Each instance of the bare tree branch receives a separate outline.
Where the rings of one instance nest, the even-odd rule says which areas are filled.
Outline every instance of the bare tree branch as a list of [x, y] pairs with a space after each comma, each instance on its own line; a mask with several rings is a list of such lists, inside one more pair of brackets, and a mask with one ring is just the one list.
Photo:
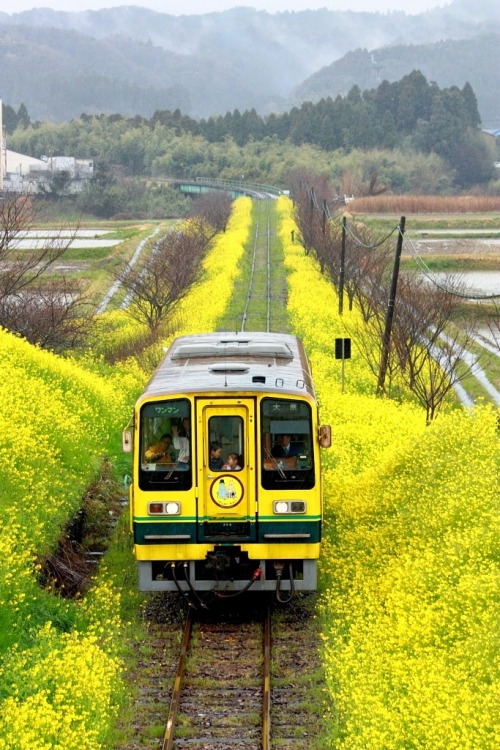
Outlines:
[[[26, 195], [5, 195], [0, 198], [0, 325], [25, 337], [28, 341], [58, 351], [81, 345], [92, 329], [92, 304], [86, 297], [81, 284], [64, 279], [60, 280], [48, 278], [48, 274], [55, 262], [66, 252], [77, 232], [77, 227], [68, 233], [57, 229], [52, 237], [38, 240], [27, 236], [37, 222], [37, 211], [31, 197]], [[22, 247], [20, 242], [27, 238], [31, 247]]]
[[190, 228], [183, 232], [171, 232], [159, 241], [148, 258], [137, 264], [133, 268], [127, 267], [119, 279], [132, 298], [127, 311], [137, 321], [147, 325], [151, 332], [157, 334], [161, 325], [172, 313], [198, 279], [202, 271], [201, 258], [206, 245], [204, 237], [200, 235], [198, 228]]
[[[433, 286], [423, 279], [404, 275], [400, 281], [393, 332], [394, 344], [398, 357], [402, 377], [426, 410], [426, 419], [429, 424], [441, 406], [445, 397], [455, 384], [463, 380], [471, 373], [474, 366], [466, 363], [467, 348], [472, 340], [472, 324], [462, 320], [456, 326], [458, 312], [460, 308], [460, 298], [444, 290]], [[461, 284], [457, 279], [450, 276], [446, 282], [446, 287], [460, 292]]]
[[227, 225], [231, 212], [232, 200], [228, 193], [218, 190], [213, 190], [202, 194], [194, 200], [190, 214], [191, 218], [202, 218], [212, 229], [212, 236], [217, 233], [226, 231]]
[[494, 302], [491, 316], [488, 322], [487, 327], [491, 335], [491, 337], [494, 347], [496, 344], [500, 355], [500, 305], [495, 303]]
[[82, 284], [64, 279], [51, 279], [45, 281], [43, 286], [26, 288], [0, 301], [0, 316], [4, 323], [5, 327], [20, 334], [30, 342], [38, 344], [44, 348], [59, 352], [80, 347], [86, 343], [93, 330], [95, 304], [85, 294]]
[[30, 196], [22, 195], [20, 196], [5, 196], [0, 201], [0, 299], [17, 292], [33, 283], [37, 279], [68, 249], [76, 233], [76, 229], [69, 237], [63, 237], [61, 231], [50, 239], [34, 240], [32, 248], [19, 248], [20, 241], [35, 224], [37, 215]]

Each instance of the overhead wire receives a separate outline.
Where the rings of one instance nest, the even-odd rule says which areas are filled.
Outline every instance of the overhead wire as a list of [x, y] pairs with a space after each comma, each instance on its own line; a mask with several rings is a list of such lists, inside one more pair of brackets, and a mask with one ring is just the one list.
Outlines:
[[410, 250], [410, 252], [422, 274], [438, 288], [448, 293], [460, 298], [473, 301], [485, 301], [497, 299], [500, 299], [500, 294], [486, 295], [466, 293], [460, 291], [452, 286], [449, 286], [440, 282], [432, 275], [432, 271], [420, 254], [413, 241], [407, 237], [406, 242]]
[[[432, 271], [419, 253], [411, 239], [406, 236], [405, 246], [409, 246], [411, 254], [420, 270], [425, 277], [439, 289], [460, 298], [473, 301], [486, 301], [500, 299], [500, 294], [490, 294], [486, 295], [461, 292], [458, 289], [440, 282], [432, 275]], [[400, 225], [395, 226], [384, 238], [375, 243], [369, 244], [364, 243], [353, 231], [347, 222], [344, 226], [349, 237], [355, 244], [368, 250], [375, 249], [383, 245], [397, 231], [401, 232]], [[325, 202], [323, 209], [319, 205], [313, 188], [309, 187], [308, 192], [313, 207], [317, 210], [322, 212], [329, 221], [342, 225], [340, 220], [336, 217], [332, 217], [328, 204]]]
[[349, 236], [353, 241], [357, 245], [366, 249], [375, 249], [379, 247], [389, 240], [394, 233], [400, 231], [400, 224], [396, 225], [389, 233], [389, 234], [377, 242], [368, 245], [355, 235], [349, 225], [350, 224], [346, 224], [346, 231]]
[[[346, 226], [346, 230], [353, 242], [366, 249], [376, 249], [385, 243], [399, 228], [399, 224], [392, 229], [387, 236], [375, 243], [368, 245], [362, 241], [359, 237], [356, 236], [348, 224]], [[332, 216], [328, 203], [325, 202], [323, 209], [318, 204], [317, 199], [313, 188], [309, 188], [308, 191], [311, 202], [314, 208], [324, 214], [326, 219], [332, 223], [336, 223], [340, 226], [342, 226], [342, 221], [336, 216]]]

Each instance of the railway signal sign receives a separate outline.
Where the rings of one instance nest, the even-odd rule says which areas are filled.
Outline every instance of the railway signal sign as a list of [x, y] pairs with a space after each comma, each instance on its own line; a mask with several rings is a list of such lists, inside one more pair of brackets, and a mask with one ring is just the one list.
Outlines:
[[335, 338], [335, 358], [343, 360], [351, 358], [351, 338]]
[[351, 338], [335, 338], [335, 358], [342, 360], [342, 371], [341, 378], [342, 387], [341, 389], [343, 394], [344, 391], [344, 376], [345, 360], [351, 358]]

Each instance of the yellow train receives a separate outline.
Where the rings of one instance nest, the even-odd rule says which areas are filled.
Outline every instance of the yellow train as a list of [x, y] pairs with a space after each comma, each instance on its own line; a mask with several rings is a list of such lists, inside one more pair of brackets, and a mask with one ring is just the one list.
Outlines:
[[144, 591], [179, 591], [202, 602], [208, 591], [218, 596], [232, 596], [244, 591], [275, 591], [281, 601], [290, 598], [294, 591], [311, 591], [317, 587], [317, 561], [320, 551], [322, 519], [322, 490], [319, 448], [331, 445], [331, 428], [319, 425], [318, 409], [309, 363], [299, 338], [271, 332], [196, 334], [175, 339], [135, 405], [133, 429], [123, 432], [124, 450], [134, 452], [130, 504], [135, 556], [139, 567], [139, 588]]

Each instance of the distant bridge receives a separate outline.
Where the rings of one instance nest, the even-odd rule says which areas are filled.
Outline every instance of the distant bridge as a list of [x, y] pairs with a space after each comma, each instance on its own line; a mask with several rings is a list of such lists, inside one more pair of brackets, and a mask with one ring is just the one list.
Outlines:
[[275, 199], [282, 195], [289, 195], [289, 191], [274, 186], [248, 182], [244, 180], [223, 180], [216, 178], [203, 178], [200, 177], [191, 179], [168, 179], [168, 183], [187, 194], [198, 194], [212, 192], [215, 190], [227, 192], [234, 198], [242, 196], [249, 196], [256, 199]]

